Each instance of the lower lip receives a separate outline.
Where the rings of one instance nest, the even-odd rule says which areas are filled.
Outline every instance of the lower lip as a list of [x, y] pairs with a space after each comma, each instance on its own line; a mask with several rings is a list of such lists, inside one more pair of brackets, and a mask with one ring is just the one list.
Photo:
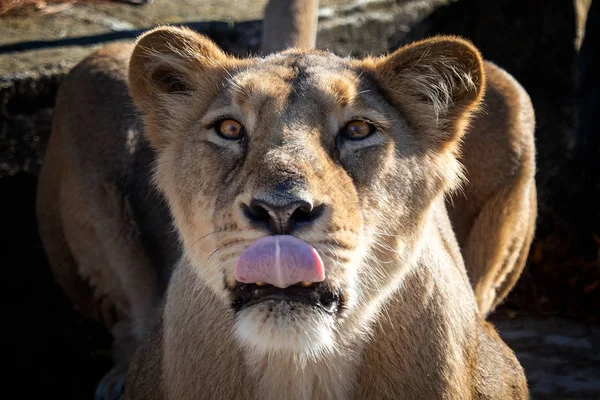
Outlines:
[[245, 305], [241, 308], [253, 307], [252, 306], [258, 305], [269, 302], [282, 302], [297, 303], [313, 308], [317, 308], [331, 315], [335, 314], [338, 310], [338, 302], [336, 301], [332, 302], [330, 305], [326, 306], [318, 302], [311, 302], [303, 300], [296, 298], [291, 298], [283, 294], [272, 294], [264, 297], [259, 300], [250, 301]]

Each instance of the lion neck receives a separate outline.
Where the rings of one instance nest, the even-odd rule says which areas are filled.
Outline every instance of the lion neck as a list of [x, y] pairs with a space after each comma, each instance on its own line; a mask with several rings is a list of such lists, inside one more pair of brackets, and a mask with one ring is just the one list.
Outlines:
[[[463, 387], [459, 373], [469, 365], [462, 352], [471, 338], [476, 314], [475, 302], [461, 261], [454, 259], [452, 237], [445, 234], [447, 221], [431, 217], [424, 226], [423, 235], [427, 235], [426, 245], [420, 246], [413, 265], [403, 266], [407, 271], [376, 304], [364, 304], [347, 316], [338, 328], [335, 352], [313, 358], [283, 353], [256, 352], [241, 346], [233, 340], [233, 314], [201, 283], [192, 266], [184, 262], [175, 274], [166, 311], [167, 351], [167, 382], [180, 382], [175, 393], [220, 393], [226, 388], [231, 391], [233, 398], [300, 399], [354, 398], [362, 393], [377, 393], [380, 388], [404, 388], [408, 394], [413, 388], [416, 399], [430, 394], [419, 392], [423, 387], [414, 383], [427, 380], [435, 390], [450, 390], [452, 386]], [[198, 363], [197, 368], [184, 368], [182, 360], [190, 357], [188, 364]], [[414, 379], [415, 371], [424, 371], [423, 380]], [[389, 376], [386, 370], [405, 371]], [[382, 398], [397, 393], [381, 392]], [[203, 368], [207, 360], [211, 360], [209, 369]], [[200, 347], [199, 342], [213, 345]], [[412, 381], [402, 381], [407, 377]]]
[[[461, 328], [475, 324], [476, 311], [458, 247], [443, 208], [435, 206], [424, 220], [419, 237], [427, 237], [425, 241], [416, 240], [410, 265], [403, 265], [403, 271], [378, 298], [370, 297], [340, 324], [336, 352], [316, 358], [305, 358], [288, 354], [257, 354], [245, 351], [246, 364], [255, 384], [255, 397], [269, 399], [282, 398], [301, 399], [354, 398], [359, 393], [375, 393], [375, 381], [378, 388], [400, 387], [417, 397], [434, 396], [441, 391], [453, 391], [453, 387], [461, 388], [464, 375], [456, 372], [467, 370], [469, 362], [462, 351], [472, 339], [472, 333]], [[416, 380], [404, 381], [404, 377], [414, 376], [415, 369], [428, 374], [422, 378], [431, 381], [430, 392], [422, 392], [422, 385], [415, 385]], [[387, 377], [387, 370], [406, 370], [397, 375], [393, 386], [381, 381], [381, 377]], [[393, 397], [398, 394], [384, 391], [379, 393], [383, 397]], [[427, 359], [423, 357], [423, 352], [435, 355]]]
[[315, 359], [308, 359], [290, 354], [256, 354], [246, 351], [245, 358], [250, 377], [255, 384], [254, 391], [254, 398], [267, 399], [285, 398], [290, 399], [344, 399], [351, 398], [359, 362], [359, 358], [349, 349], [345, 349], [334, 354]]
[[[465, 351], [474, 340], [473, 336], [476, 312], [473, 302], [465, 301], [469, 296], [468, 292], [462, 290], [462, 277], [452, 272], [454, 266], [430, 260], [431, 256], [426, 249], [415, 268], [407, 273], [402, 281], [368, 321], [356, 319], [351, 332], [347, 322], [340, 330], [340, 344], [335, 353], [313, 359], [281, 354], [254, 354], [245, 349], [244, 358], [249, 377], [253, 385], [253, 398], [272, 399], [284, 398], [295, 399], [346, 399], [374, 397], [379, 398], [396, 398], [402, 394], [409, 398], [433, 398], [440, 393], [454, 393], [456, 398], [466, 398], [461, 391], [468, 386], [465, 382], [473, 355]], [[449, 284], [456, 286], [456, 290], [439, 290]], [[389, 370], [397, 371], [393, 376], [388, 375]], [[423, 381], [431, 382], [428, 386], [421, 385]], [[420, 372], [424, 375], [420, 378], [414, 378]]]

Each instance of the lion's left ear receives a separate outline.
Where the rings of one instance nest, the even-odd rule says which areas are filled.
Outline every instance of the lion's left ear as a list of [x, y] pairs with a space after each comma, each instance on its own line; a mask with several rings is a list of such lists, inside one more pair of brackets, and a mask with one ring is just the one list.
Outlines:
[[469, 41], [451, 36], [441, 36], [421, 41], [401, 48], [389, 56], [364, 61], [366, 66], [374, 76], [392, 103], [403, 111], [421, 128], [432, 128], [438, 131], [443, 130], [448, 136], [446, 140], [455, 139], [462, 134], [462, 129], [472, 112], [480, 103], [485, 87], [485, 80], [482, 57], [477, 49]]

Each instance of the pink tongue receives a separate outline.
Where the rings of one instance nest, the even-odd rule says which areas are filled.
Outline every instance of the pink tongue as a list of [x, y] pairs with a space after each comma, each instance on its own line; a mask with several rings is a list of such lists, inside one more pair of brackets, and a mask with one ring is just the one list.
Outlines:
[[284, 288], [304, 281], [313, 282], [320, 282], [324, 280], [324, 270], [322, 260], [315, 249], [303, 241], [293, 236], [284, 235], [268, 236], [258, 240], [244, 251], [237, 262], [235, 273], [235, 277], [238, 282], [249, 283], [264, 282], [280, 288]]

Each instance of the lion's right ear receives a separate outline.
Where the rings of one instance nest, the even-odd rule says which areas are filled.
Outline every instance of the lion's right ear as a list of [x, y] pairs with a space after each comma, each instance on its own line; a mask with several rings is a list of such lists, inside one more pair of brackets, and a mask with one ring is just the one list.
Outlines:
[[211, 40], [187, 28], [169, 27], [159, 27], [145, 33], [136, 41], [129, 65], [129, 89], [134, 101], [144, 115], [147, 134], [153, 146], [160, 148], [172, 139], [168, 136], [178, 131], [181, 123], [191, 114], [189, 110], [199, 100], [197, 94], [202, 98], [209, 99], [213, 97], [226, 76], [228, 68], [232, 68], [235, 58], [228, 56]]

